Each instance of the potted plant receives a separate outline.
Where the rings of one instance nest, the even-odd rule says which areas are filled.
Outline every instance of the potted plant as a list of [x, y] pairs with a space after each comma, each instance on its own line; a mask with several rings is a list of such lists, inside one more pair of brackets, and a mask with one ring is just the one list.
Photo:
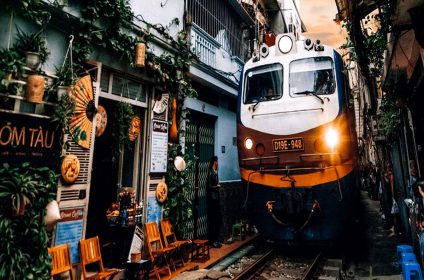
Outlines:
[[38, 69], [39, 65], [44, 63], [47, 59], [47, 58], [50, 53], [47, 47], [47, 41], [41, 30], [39, 32], [31, 34], [24, 33], [18, 26], [17, 31], [18, 31], [16, 39], [15, 48], [20, 52], [26, 57], [26, 63], [28, 67], [34, 70]]
[[0, 52], [0, 79], [3, 79], [10, 80], [15, 77], [20, 73], [23, 73], [24, 71], [25, 62], [22, 56], [21, 57], [15, 49], [1, 49]]
[[20, 216], [24, 215], [26, 205], [31, 204], [35, 197], [37, 196], [38, 190], [36, 182], [35, 182], [32, 174], [27, 173], [23, 173], [17, 168], [12, 168], [7, 164], [3, 164], [2, 169], [2, 177], [0, 181], [0, 198], [5, 199], [5, 203], [10, 205], [12, 212], [14, 216]]
[[[58, 176], [54, 171], [47, 167], [35, 167], [27, 162], [22, 164], [13, 166], [4, 162], [0, 166], [0, 229], [2, 241], [0, 244], [0, 257], [2, 265], [0, 267], [0, 279], [50, 279], [51, 259], [48, 254], [47, 248], [50, 244], [47, 234], [44, 219], [46, 212], [46, 205], [56, 197], [57, 190]], [[25, 204], [26, 206], [23, 216], [16, 216], [16, 210]], [[21, 203], [17, 205], [18, 200]]]

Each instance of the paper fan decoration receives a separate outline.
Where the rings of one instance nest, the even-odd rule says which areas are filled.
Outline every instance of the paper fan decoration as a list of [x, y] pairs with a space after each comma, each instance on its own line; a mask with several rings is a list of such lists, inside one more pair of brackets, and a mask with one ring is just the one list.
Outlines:
[[87, 74], [76, 82], [72, 89], [71, 94], [72, 98], [74, 98], [76, 105], [75, 112], [73, 116], [70, 120], [69, 128], [72, 137], [75, 142], [80, 146], [88, 149], [90, 145], [91, 139], [91, 135], [93, 123], [93, 119], [97, 111], [95, 107], [93, 94], [92, 89], [91, 78], [89, 74]]

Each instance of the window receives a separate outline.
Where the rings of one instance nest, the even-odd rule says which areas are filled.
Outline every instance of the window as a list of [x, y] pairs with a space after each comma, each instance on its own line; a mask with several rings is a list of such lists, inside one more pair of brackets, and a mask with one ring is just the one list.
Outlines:
[[314, 58], [309, 58], [297, 60], [290, 63], [289, 81], [290, 91], [290, 96], [296, 97], [296, 96], [312, 94], [313, 95], [329, 95], [334, 93], [335, 89], [334, 71], [333, 62], [330, 57], [316, 57]]
[[147, 107], [147, 86], [140, 81], [135, 77], [121, 74], [106, 68], [102, 70], [100, 82], [101, 92], [101, 96], [111, 99], [119, 101], [125, 99], [125, 102], [129, 103], [133, 105], [138, 106]]
[[273, 100], [281, 98], [283, 93], [283, 66], [280, 64], [274, 64], [260, 67], [249, 70], [246, 74], [245, 83], [245, 88], [244, 103], [254, 103], [260, 101]]

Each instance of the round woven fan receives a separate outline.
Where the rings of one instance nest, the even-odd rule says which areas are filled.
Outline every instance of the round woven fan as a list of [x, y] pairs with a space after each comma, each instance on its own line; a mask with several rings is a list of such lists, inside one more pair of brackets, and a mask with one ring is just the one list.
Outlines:
[[76, 104], [75, 112], [73, 116], [70, 120], [69, 128], [72, 137], [75, 142], [79, 145], [83, 147], [88, 149], [90, 145], [91, 139], [91, 135], [93, 123], [93, 119], [97, 111], [95, 107], [93, 94], [92, 89], [91, 78], [89, 74], [88, 74], [78, 80], [72, 89], [71, 95], [74, 99]]

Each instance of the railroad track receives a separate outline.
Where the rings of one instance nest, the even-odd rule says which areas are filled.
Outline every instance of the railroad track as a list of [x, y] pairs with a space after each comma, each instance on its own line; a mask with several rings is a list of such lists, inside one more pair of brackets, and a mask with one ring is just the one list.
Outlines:
[[326, 259], [321, 252], [312, 257], [294, 256], [283, 256], [275, 250], [271, 248], [267, 249], [255, 247], [248, 250], [249, 254], [244, 254], [238, 259], [232, 258], [232, 264], [223, 269], [223, 267], [218, 265], [215, 269], [227, 272], [231, 278], [238, 280], [247, 279], [251, 280], [272, 278], [277, 279], [309, 280], [313, 279], [322, 280], [337, 280], [341, 279], [342, 260], [336, 259]]

